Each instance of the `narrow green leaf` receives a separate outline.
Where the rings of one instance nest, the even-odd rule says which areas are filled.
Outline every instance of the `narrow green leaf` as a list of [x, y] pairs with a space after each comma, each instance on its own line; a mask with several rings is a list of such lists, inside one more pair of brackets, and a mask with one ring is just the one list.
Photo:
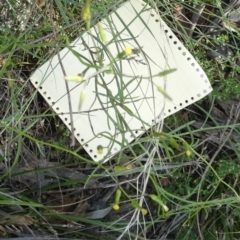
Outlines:
[[163, 96], [172, 101], [173, 100], [169, 94], [162, 88], [159, 86], [157, 86], [157, 89]]
[[18, 201], [12, 200], [0, 200], [0, 204], [5, 205], [10, 205], [25, 206], [38, 207], [42, 207], [42, 204], [31, 202]]
[[132, 208], [139, 209], [141, 210], [142, 208], [137, 201], [133, 200], [131, 203], [131, 205], [134, 207]]
[[171, 146], [179, 151], [180, 151], [180, 147], [176, 140], [172, 137], [171, 137], [169, 142]]
[[176, 71], [178, 69], [168, 69], [170, 70], [165, 70], [159, 73], [158, 76], [161, 77], [165, 76]]

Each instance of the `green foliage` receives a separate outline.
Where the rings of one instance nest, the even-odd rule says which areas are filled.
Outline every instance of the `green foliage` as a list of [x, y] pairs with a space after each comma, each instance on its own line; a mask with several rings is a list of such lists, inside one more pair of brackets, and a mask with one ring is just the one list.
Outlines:
[[[240, 97], [240, 81], [239, 77], [240, 69], [240, 65], [236, 63], [239, 56], [239, 50], [236, 51], [235, 47], [230, 44], [229, 39], [229, 35], [225, 34], [220, 34], [222, 35], [211, 37], [213, 38], [204, 39], [200, 42], [196, 42], [193, 48], [191, 45], [189, 46], [193, 54], [196, 58], [205, 71], [209, 79], [213, 86], [213, 91], [212, 96], [214, 96], [218, 99], [230, 99], [231, 95], [232, 96]], [[233, 57], [233, 51], [235, 52]], [[220, 49], [224, 48], [224, 50]]]
[[[184, 216], [175, 231], [176, 239], [199, 239], [198, 224], [202, 230], [203, 238], [207, 240], [217, 239], [224, 236], [228, 239], [239, 239], [239, 199], [236, 195], [240, 190], [239, 174], [240, 170], [238, 148], [227, 149], [223, 147], [214, 161], [210, 162], [218, 147], [209, 147], [210, 140], [198, 136], [205, 131], [200, 129], [194, 130], [190, 128], [192, 117], [186, 109], [170, 117], [163, 123], [163, 131], [152, 129], [121, 151], [113, 160], [106, 164], [92, 162], [80, 146], [69, 148], [70, 131], [66, 129], [46, 103], [36, 93], [27, 79], [36, 68], [56, 53], [56, 42], [61, 50], [85, 30], [81, 15], [85, 2], [70, 0], [68, 1], [54, 1], [52, 14], [53, 25], [48, 14], [51, 9], [48, 4], [39, 11], [34, 21], [29, 23], [27, 28], [23, 31], [7, 28], [1, 29], [0, 40], [1, 63], [0, 79], [0, 102], [3, 113], [0, 113], [0, 156], [2, 187], [0, 195], [1, 211], [12, 217], [19, 214], [33, 218], [46, 234], [54, 232], [80, 238], [85, 235], [91, 240], [95, 235], [77, 227], [85, 224], [85, 229], [94, 227], [98, 233], [103, 229], [106, 234], [102, 239], [115, 239], [126, 230], [124, 237], [133, 239], [137, 236], [146, 237], [140, 229], [161, 229], [170, 226], [170, 221], [180, 216]], [[206, 72], [214, 88], [211, 98], [228, 99], [232, 96], [240, 97], [240, 68], [237, 62], [239, 58], [239, 33], [232, 33], [225, 29], [217, 36], [204, 35], [200, 42], [184, 33], [180, 34], [176, 28], [177, 24], [173, 17], [174, 1], [156, 1], [157, 6], [162, 10], [161, 15], [178, 34]], [[100, 202], [110, 196], [105, 202], [106, 206], [114, 204], [114, 187], [120, 187], [124, 195], [116, 201], [121, 210], [108, 216], [110, 220], [101, 221], [85, 217], [84, 207], [80, 203], [92, 204], [92, 208], [98, 209]], [[92, 1], [91, 9], [92, 25], [108, 14], [116, 1]], [[174, 2], [184, 6], [189, 14], [200, 4], [207, 4], [222, 10], [219, 1], [179, 1]], [[106, 74], [114, 72], [113, 63], [126, 57], [127, 52], [121, 52], [106, 69], [102, 69], [103, 55], [99, 56], [97, 64], [89, 64], [93, 68], [97, 66]], [[112, 97], [119, 107], [123, 108], [130, 115], [134, 115], [124, 104], [121, 94]], [[31, 179], [33, 175], [38, 179], [44, 178], [49, 185], [44, 186], [45, 182], [38, 182], [30, 186], [25, 178]], [[193, 114], [208, 120], [210, 108], [200, 113], [195, 113], [193, 108]], [[73, 176], [74, 170], [80, 175], [70, 180], [65, 175], [59, 176], [60, 172], [70, 172]], [[61, 229], [60, 225], [65, 226], [67, 222], [73, 224], [75, 229]], [[221, 55], [218, 46], [226, 46], [230, 48]], [[166, 92], [162, 89], [157, 89], [171, 100], [171, 92]], [[70, 214], [65, 214], [67, 204], [71, 206]], [[78, 202], [79, 212], [71, 212]], [[99, 144], [97, 151], [102, 152], [104, 148]], [[128, 215], [140, 210], [143, 214]], [[43, 161], [38, 165], [34, 164], [39, 158]], [[89, 27], [90, 15], [85, 18]], [[162, 211], [165, 205], [170, 211]], [[62, 163], [56, 167], [52, 162]], [[42, 199], [37, 199], [41, 191]], [[98, 41], [105, 40], [103, 35]], [[27, 162], [27, 168], [21, 165]], [[45, 223], [49, 222], [48, 231]], [[5, 219], [0, 226], [6, 224]], [[172, 71], [158, 74], [163, 75]], [[50, 165], [45, 166], [46, 160]], [[216, 16], [212, 13], [211, 19]], [[8, 1], [12, 4], [16, 1]], [[82, 75], [80, 81], [84, 80]]]

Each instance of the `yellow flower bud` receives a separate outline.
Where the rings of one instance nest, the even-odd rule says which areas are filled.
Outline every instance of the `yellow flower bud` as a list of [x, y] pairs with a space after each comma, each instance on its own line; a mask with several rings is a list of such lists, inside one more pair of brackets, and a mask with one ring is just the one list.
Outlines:
[[97, 145], [97, 150], [98, 154], [102, 154], [103, 152], [103, 148], [100, 144], [98, 147]]
[[119, 189], [118, 188], [115, 194], [115, 202], [113, 206], [113, 209], [117, 211], [118, 210], [120, 209], [119, 203], [121, 195], [121, 190]]
[[100, 22], [98, 23], [97, 24], [98, 29], [100, 37], [100, 38], [103, 43], [106, 43], [107, 41], [107, 39], [104, 31], [102, 26]]
[[82, 82], [83, 80], [83, 76], [79, 75], [75, 75], [77, 76], [65, 76], [64, 79], [68, 81]]
[[152, 200], [156, 202], [163, 208], [165, 212], [168, 212], [169, 210], [169, 208], [164, 204], [163, 203], [159, 197], [153, 194], [152, 194], [150, 195], [149, 195]]
[[86, 2], [85, 6], [82, 10], [82, 19], [85, 21], [87, 29], [89, 30], [90, 29], [91, 19], [91, 8], [90, 10], [91, 5], [90, 0], [86, 0]]
[[165, 212], [168, 212], [169, 210], [169, 208], [165, 205], [162, 206]]
[[131, 204], [134, 208], [138, 209], [143, 213], [141, 214], [146, 215], [148, 213], [147, 209], [146, 209], [139, 205], [140, 204], [136, 201], [134, 199], [131, 203]]
[[172, 98], [162, 87], [158, 86], [157, 85], [157, 89], [163, 96], [172, 101], [173, 99]]
[[79, 108], [77, 109], [80, 111], [82, 107], [83, 103], [85, 99], [86, 94], [86, 90], [84, 89], [83, 89], [80, 96]]

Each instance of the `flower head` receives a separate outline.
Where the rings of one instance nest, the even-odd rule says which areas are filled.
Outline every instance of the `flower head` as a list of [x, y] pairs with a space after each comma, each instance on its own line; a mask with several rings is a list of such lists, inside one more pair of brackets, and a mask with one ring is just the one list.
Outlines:
[[120, 201], [121, 193], [122, 193], [120, 189], [117, 189], [116, 193], [115, 194], [115, 203], [114, 201], [113, 209], [117, 211], [118, 210], [120, 209], [119, 203]]
[[117, 211], [121, 208], [120, 207], [118, 204], [114, 204], [113, 207], [114, 210]]
[[169, 209], [166, 205], [162, 205], [163, 208], [166, 213], [167, 211], [168, 213]]
[[147, 209], [143, 208], [142, 207], [141, 211], [144, 216], [148, 213]]
[[191, 151], [187, 150], [185, 153], [187, 157], [190, 157], [191, 155]]
[[124, 53], [127, 55], [131, 55], [133, 53], [133, 49], [129, 47], [127, 47], [124, 49]]

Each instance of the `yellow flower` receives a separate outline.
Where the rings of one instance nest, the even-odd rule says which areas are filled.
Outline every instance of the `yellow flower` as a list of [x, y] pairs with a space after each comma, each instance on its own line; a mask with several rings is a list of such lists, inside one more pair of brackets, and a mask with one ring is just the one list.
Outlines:
[[120, 208], [118, 204], [114, 204], [113, 207], [114, 210], [118, 211]]
[[81, 92], [79, 104], [78, 110], [79, 112], [82, 108], [82, 106], [86, 96], [86, 91], [84, 88]]
[[127, 47], [124, 49], [124, 53], [127, 55], [131, 55], [133, 53], [133, 49], [129, 47]]
[[143, 208], [142, 207], [141, 211], [143, 215], [146, 215], [148, 213], [147, 209]]
[[190, 157], [191, 155], [191, 151], [187, 150], [185, 153], [187, 157]]

